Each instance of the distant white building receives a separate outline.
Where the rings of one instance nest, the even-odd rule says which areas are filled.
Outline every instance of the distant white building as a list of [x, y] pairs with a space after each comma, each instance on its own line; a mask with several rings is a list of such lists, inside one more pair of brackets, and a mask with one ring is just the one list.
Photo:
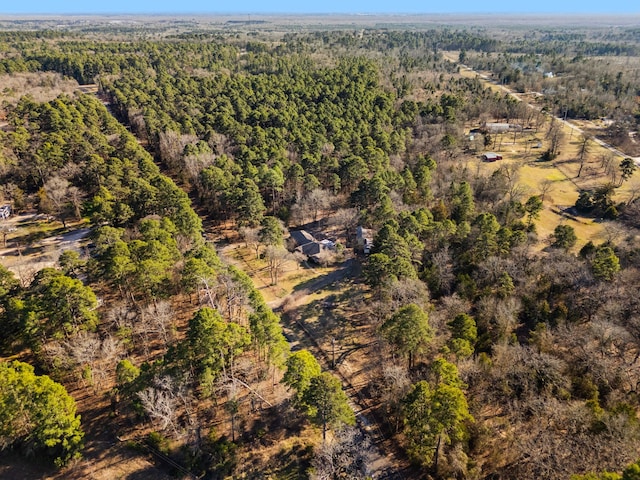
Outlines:
[[6, 219], [10, 217], [11, 213], [11, 206], [9, 205], [2, 205], [4, 206], [0, 207], [0, 219]]
[[492, 134], [509, 132], [518, 131], [522, 131], [522, 126], [518, 124], [506, 123], [498, 123], [486, 122], [481, 130], [487, 133], [491, 133]]

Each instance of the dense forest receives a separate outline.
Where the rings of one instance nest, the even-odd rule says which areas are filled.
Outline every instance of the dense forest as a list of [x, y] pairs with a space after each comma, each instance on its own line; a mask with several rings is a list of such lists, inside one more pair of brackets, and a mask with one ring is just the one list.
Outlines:
[[[602, 156], [598, 165], [591, 136], [568, 139], [556, 117], [612, 120], [601, 134], [621, 148], [634, 144], [640, 118], [638, 69], [625, 68], [624, 55], [634, 65], [640, 50], [637, 29], [509, 32], [446, 28], [413, 31], [373, 28], [301, 32], [231, 31], [157, 33], [155, 38], [127, 38], [122, 32], [0, 31], [0, 78], [6, 79], [0, 118], [0, 181], [4, 200], [15, 214], [34, 212], [46, 218], [45, 228], [58, 234], [82, 227], [90, 231], [85, 249], [62, 251], [54, 266], [27, 273], [0, 266], [0, 321], [3, 329], [0, 369], [0, 456], [47, 459], [66, 478], [82, 478], [82, 454], [97, 428], [78, 415], [74, 391], [109, 406], [110, 440], [123, 438], [130, 452], [156, 452], [159, 465], [174, 474], [204, 478], [576, 478], [636, 478], [640, 453], [640, 307], [639, 206], [632, 159]], [[337, 255], [329, 269], [351, 264], [341, 295], [315, 304], [280, 303], [275, 312], [260, 291], [254, 270], [244, 269], [224, 252], [229, 243], [250, 245], [276, 285], [285, 261], [301, 260], [286, 250], [286, 229], [335, 227], [345, 239], [340, 249], [353, 246], [357, 225], [375, 231], [371, 254]], [[285, 335], [284, 327], [308, 334], [309, 305], [334, 318], [343, 333], [358, 326], [357, 349], [368, 380], [355, 386], [335, 358], [336, 332], [302, 348]], [[571, 168], [572, 214], [554, 222], [550, 236], [540, 234], [541, 215], [554, 210], [551, 179], [529, 188], [519, 173], [526, 162], [540, 168]], [[543, 95], [537, 110], [478, 76], [462, 75], [459, 63], [487, 72], [500, 84]], [[523, 155], [490, 168], [479, 165], [478, 154], [508, 142]], [[35, 236], [3, 229], [5, 242], [28, 254]], [[578, 226], [596, 218], [606, 236], [582, 237]], [[518, 125], [507, 134], [488, 132], [486, 124]], [[71, 79], [79, 84], [72, 92], [55, 92]], [[332, 338], [333, 358], [327, 358], [321, 342]], [[28, 79], [27, 85], [10, 86], [13, 78]]]

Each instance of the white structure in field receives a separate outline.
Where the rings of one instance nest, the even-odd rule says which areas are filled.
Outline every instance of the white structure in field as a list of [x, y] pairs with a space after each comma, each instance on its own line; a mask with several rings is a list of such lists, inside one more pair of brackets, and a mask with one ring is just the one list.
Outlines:
[[11, 214], [11, 206], [9, 205], [2, 205], [4, 206], [0, 207], [0, 219], [7, 219]]

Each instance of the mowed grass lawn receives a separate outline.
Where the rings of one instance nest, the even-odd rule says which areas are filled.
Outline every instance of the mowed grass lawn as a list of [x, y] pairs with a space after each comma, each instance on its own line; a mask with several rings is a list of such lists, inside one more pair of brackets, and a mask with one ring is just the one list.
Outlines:
[[[499, 151], [504, 157], [503, 161], [492, 164], [484, 164], [478, 169], [490, 173], [506, 163], [516, 163], [520, 165], [519, 180], [525, 191], [524, 202], [528, 196], [542, 194], [541, 185], [546, 181], [552, 181], [552, 186], [545, 196], [544, 209], [536, 223], [536, 227], [539, 239], [538, 248], [542, 249], [548, 245], [548, 240], [557, 225], [566, 224], [571, 226], [575, 229], [578, 240], [575, 250], [579, 250], [584, 243], [591, 241], [598, 243], [605, 241], [611, 228], [611, 223], [584, 217], [568, 217], [559, 213], [563, 209], [574, 205], [579, 195], [580, 190], [593, 188], [613, 181], [603, 167], [602, 157], [612, 157], [611, 163], [615, 169], [619, 169], [619, 163], [623, 158], [612, 153], [607, 149], [594, 142], [590, 142], [589, 153], [579, 178], [580, 163], [577, 159], [581, 138], [581, 133], [563, 124], [564, 141], [562, 142], [558, 158], [551, 162], [540, 162], [535, 160], [548, 148], [548, 143], [544, 137], [550, 122], [550, 117], [546, 115], [536, 135], [521, 135], [514, 144], [512, 139], [506, 140], [512, 134], [505, 134], [505, 139]], [[636, 172], [633, 177], [616, 190], [614, 197], [616, 203], [628, 201], [633, 190], [640, 190], [640, 173]], [[496, 92], [506, 94], [505, 88], [481, 78], [485, 86]], [[531, 149], [526, 153], [526, 141], [532, 142], [534, 138], [542, 143], [540, 149]], [[448, 60], [456, 63], [459, 55], [458, 51], [442, 52]], [[479, 75], [471, 70], [461, 68], [459, 73], [462, 77], [475, 78]]]

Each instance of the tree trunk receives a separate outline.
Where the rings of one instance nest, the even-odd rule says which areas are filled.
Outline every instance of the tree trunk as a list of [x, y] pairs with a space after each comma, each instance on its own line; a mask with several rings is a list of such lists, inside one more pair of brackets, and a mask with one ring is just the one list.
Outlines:
[[235, 414], [233, 413], [231, 413], [231, 428], [232, 438], [232, 442], [235, 442]]
[[322, 432], [323, 438], [323, 444], [327, 443], [326, 442], [327, 423], [326, 420], [323, 414], [323, 423], [322, 428], [323, 428]]
[[437, 477], [438, 467], [439, 453], [440, 449], [441, 439], [441, 435], [438, 435], [438, 438], [435, 451], [434, 458], [433, 472]]

